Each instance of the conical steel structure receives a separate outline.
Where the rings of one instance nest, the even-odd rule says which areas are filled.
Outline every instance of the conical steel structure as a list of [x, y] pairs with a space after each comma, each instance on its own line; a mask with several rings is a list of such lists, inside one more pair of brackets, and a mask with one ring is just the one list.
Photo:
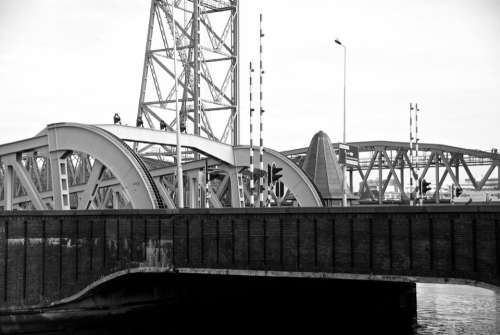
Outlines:
[[337, 201], [342, 201], [342, 170], [337, 160], [336, 155], [332, 147], [331, 141], [327, 134], [322, 131], [320, 131], [314, 135], [309, 146], [306, 157], [303, 163], [302, 168], [312, 180], [316, 186], [327, 206], [337, 204]]

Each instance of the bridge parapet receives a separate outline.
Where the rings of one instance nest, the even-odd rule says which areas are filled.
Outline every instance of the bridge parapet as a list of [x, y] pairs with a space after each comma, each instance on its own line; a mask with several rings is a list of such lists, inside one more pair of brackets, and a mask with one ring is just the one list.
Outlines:
[[271, 276], [294, 276], [377, 280], [454, 282], [500, 286], [500, 206], [436, 206], [419, 208], [385, 207], [364, 207], [344, 209], [326, 208], [196, 210], [179, 210], [64, 211], [5, 212], [0, 215], [0, 309], [8, 310], [33, 306], [48, 306], [77, 299], [99, 284], [130, 272], [159, 272], [218, 273]]

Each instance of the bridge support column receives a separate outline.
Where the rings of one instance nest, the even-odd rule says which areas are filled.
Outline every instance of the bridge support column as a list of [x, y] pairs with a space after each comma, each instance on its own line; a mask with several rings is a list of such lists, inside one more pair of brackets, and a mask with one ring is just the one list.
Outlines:
[[188, 187], [189, 193], [188, 204], [189, 208], [197, 208], [198, 188], [198, 181], [197, 179], [198, 175], [196, 170], [195, 173], [188, 173]]
[[[230, 181], [231, 203], [233, 208], [239, 208], [240, 206], [239, 196], [238, 191], [238, 172], [236, 168], [229, 168], [227, 171], [228, 175], [229, 173]], [[267, 199], [267, 192], [265, 192], [264, 195], [264, 199]]]
[[12, 210], [13, 208], [13, 191], [14, 177], [13, 167], [10, 165], [5, 165], [4, 185], [3, 186], [4, 190], [5, 210]]
[[66, 158], [65, 156], [66, 152], [64, 151], [56, 151], [50, 153], [50, 159], [51, 175], [53, 194], [53, 203], [54, 209], [59, 210], [69, 210], [70, 208], [69, 188], [68, 179], [68, 170]]

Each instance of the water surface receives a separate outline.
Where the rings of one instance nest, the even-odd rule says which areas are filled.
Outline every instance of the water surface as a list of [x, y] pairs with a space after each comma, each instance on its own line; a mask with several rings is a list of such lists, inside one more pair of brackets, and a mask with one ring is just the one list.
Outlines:
[[419, 327], [415, 333], [419, 335], [428, 334], [500, 334], [500, 290], [496, 291], [475, 287], [459, 285], [445, 284], [417, 284], [417, 300], [418, 322]]

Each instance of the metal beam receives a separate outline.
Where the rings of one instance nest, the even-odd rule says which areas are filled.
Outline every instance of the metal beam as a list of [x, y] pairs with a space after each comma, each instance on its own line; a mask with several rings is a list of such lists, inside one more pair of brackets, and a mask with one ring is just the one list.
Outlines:
[[401, 152], [398, 152], [398, 153], [394, 161], [394, 163], [392, 163], [386, 151], [385, 150], [382, 152], [386, 159], [388, 165], [390, 169], [390, 172], [387, 178], [386, 183], [384, 186], [384, 193], [389, 183], [391, 176], [391, 174], [394, 178], [394, 180], [401, 193], [401, 199], [406, 198], [405, 191], [404, 193], [404, 188], [400, 182], [397, 176], [397, 174], [394, 168], [395, 164], [396, 166], [398, 161], [401, 157]]
[[364, 191], [365, 187], [365, 185], [371, 200], [374, 201], [375, 201], [374, 195], [373, 194], [364, 180], [365, 180], [365, 176], [362, 170], [358, 164], [357, 169], [358, 171], [362, 180], [361, 186], [360, 186], [359, 190], [359, 194], [360, 194]]
[[91, 173], [87, 182], [86, 187], [82, 194], [78, 198], [78, 210], [86, 210], [90, 208], [93, 200], [96, 195], [105, 170], [106, 168], [99, 160], [95, 159], [93, 167]]
[[[379, 153], [378, 151], [374, 151], [373, 155], [370, 161], [369, 166], [366, 173], [363, 178], [362, 183], [362, 187], [360, 191], [361, 194], [364, 189], [365, 186], [366, 188], [366, 189], [370, 191], [370, 189], [368, 184], [367, 181], [369, 177], [369, 175], [374, 165], [375, 160], [377, 157]], [[370, 192], [370, 196], [374, 201], [374, 197], [371, 194], [371, 192]], [[361, 169], [359, 169], [360, 174], [362, 174]]]
[[479, 186], [479, 189], [482, 189], [486, 183], [494, 169], [495, 169], [496, 165], [497, 164], [491, 164], [489, 168], [484, 176], [480, 182], [478, 186]]
[[[176, 145], [176, 135], [172, 132], [143, 128], [115, 125], [98, 125], [97, 127], [107, 131], [123, 140], [167, 145]], [[182, 146], [196, 150], [208, 156], [213, 157], [229, 164], [230, 165], [234, 165], [235, 161], [233, 151], [233, 147], [230, 145], [210, 140], [206, 138], [198, 136], [185, 134], [181, 134], [181, 140]]]
[[16, 155], [17, 156], [11, 155], [2, 159], [8, 166], [11, 166], [13, 168], [19, 180], [27, 194], [33, 206], [37, 210], [43, 210], [47, 209], [41, 198], [39, 193], [34, 183], [25, 168], [21, 163], [22, 158], [20, 154]]
[[452, 168], [451, 170], [451, 165], [455, 159], [455, 156], [453, 155], [450, 161], [443, 155], [441, 155], [441, 160], [445, 166], [446, 168], [447, 173], [449, 173], [455, 185], [460, 186], [460, 184], [457, 176], [454, 174]]
[[160, 176], [160, 178], [154, 178], [155, 181], [157, 185], [158, 189], [166, 204], [168, 209], [173, 209], [177, 208], [174, 201], [170, 195], [170, 192], [162, 181]]
[[463, 155], [461, 155], [459, 159], [461, 161], [462, 165], [464, 168], [471, 181], [471, 182], [476, 190], [479, 190], [479, 187], [467, 164], [464, 160]]

